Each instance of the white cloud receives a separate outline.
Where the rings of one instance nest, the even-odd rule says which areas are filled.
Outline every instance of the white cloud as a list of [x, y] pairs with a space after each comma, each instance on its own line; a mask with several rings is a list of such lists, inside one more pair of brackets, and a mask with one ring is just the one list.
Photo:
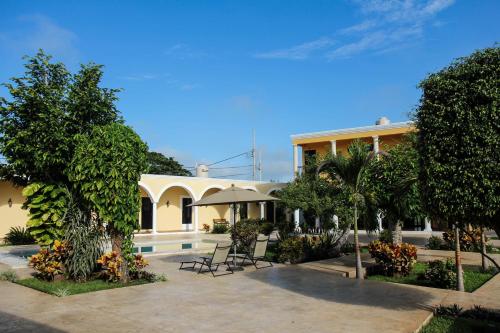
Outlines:
[[351, 34], [366, 31], [376, 26], [378, 24], [373, 20], [367, 20], [349, 27], [345, 28], [339, 30], [339, 34]]
[[140, 81], [153, 80], [159, 78], [159, 76], [158, 75], [150, 74], [140, 74], [142, 75], [138, 75], [120, 76], [119, 78], [124, 80], [133, 81]]
[[452, 5], [455, 0], [352, 0], [359, 8], [363, 17], [361, 22], [336, 31], [336, 44], [332, 39], [322, 38], [284, 49], [257, 54], [253, 57], [268, 59], [280, 59], [303, 60], [309, 58], [313, 52], [321, 53], [328, 60], [347, 58], [361, 53], [382, 54], [413, 45], [423, 39], [426, 25], [430, 24], [435, 27], [439, 26], [435, 17], [441, 12]]
[[197, 59], [205, 57], [209, 55], [205, 52], [192, 49], [189, 45], [183, 43], [179, 43], [171, 46], [164, 51], [164, 55], [177, 59], [181, 60], [192, 59]]
[[239, 110], [243, 110], [247, 111], [253, 109], [256, 105], [257, 104], [255, 100], [251, 96], [247, 95], [238, 95], [230, 98], [229, 103], [231, 108], [234, 108]]
[[324, 37], [313, 41], [304, 43], [299, 45], [284, 49], [255, 54], [254, 57], [258, 58], [271, 59], [280, 59], [299, 60], [303, 60], [308, 58], [314, 52], [327, 48], [331, 46], [335, 43], [332, 39]]
[[75, 33], [57, 24], [48, 17], [40, 14], [22, 16], [17, 18], [23, 25], [22, 29], [13, 30], [9, 31], [5, 31], [0, 34], [0, 44], [2, 47], [9, 48], [17, 52], [29, 53], [33, 53], [41, 48], [49, 54], [71, 61], [75, 61], [79, 54], [76, 44], [78, 38]]

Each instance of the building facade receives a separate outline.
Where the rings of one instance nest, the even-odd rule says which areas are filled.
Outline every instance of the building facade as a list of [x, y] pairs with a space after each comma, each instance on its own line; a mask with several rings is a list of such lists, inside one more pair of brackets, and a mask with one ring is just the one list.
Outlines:
[[[235, 186], [262, 193], [272, 195], [284, 186], [284, 184], [243, 180], [220, 179], [205, 177], [187, 177], [143, 174], [139, 183], [139, 187], [141, 198], [141, 210], [138, 217], [140, 230], [136, 230], [138, 234], [187, 233], [196, 233], [202, 231], [204, 223], [212, 229], [214, 221], [223, 221], [232, 222], [232, 208], [228, 205], [201, 207], [189, 207], [191, 203], [216, 192], [230, 187], [234, 184]], [[13, 186], [10, 182], [0, 181], [0, 238], [4, 237], [11, 227], [18, 226], [25, 227], [28, 219], [28, 211], [21, 208], [25, 200], [22, 194], [22, 188]], [[249, 203], [238, 207], [238, 218], [262, 218], [272, 222], [284, 217], [284, 213], [273, 203]]]
[[[294, 177], [300, 174], [308, 159], [312, 157], [320, 157], [329, 154], [335, 155], [342, 154], [346, 155], [348, 146], [355, 140], [360, 140], [369, 144], [372, 150], [377, 153], [382, 149], [387, 149], [401, 142], [403, 136], [415, 130], [414, 124], [410, 121], [404, 122], [391, 123], [388, 118], [382, 117], [376, 121], [375, 125], [316, 132], [291, 135], [291, 139], [293, 148], [293, 169]], [[407, 229], [431, 232], [432, 228], [430, 221], [427, 219], [423, 225], [416, 225], [406, 226]], [[300, 212], [295, 210], [294, 217], [297, 226], [300, 220]], [[382, 230], [382, 221], [380, 218], [379, 226]]]

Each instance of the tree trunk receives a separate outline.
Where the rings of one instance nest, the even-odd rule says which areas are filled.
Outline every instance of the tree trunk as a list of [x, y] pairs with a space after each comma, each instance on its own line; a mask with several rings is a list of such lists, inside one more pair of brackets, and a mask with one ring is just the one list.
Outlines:
[[123, 255], [122, 252], [124, 238], [123, 234], [117, 231], [113, 230], [110, 234], [112, 246], [112, 251], [116, 252], [122, 259], [123, 261], [121, 267], [121, 275], [120, 282], [125, 283], [129, 282], [129, 278], [128, 263], [126, 259]]
[[460, 291], [464, 291], [463, 271], [461, 263], [460, 244], [460, 240], [459, 229], [458, 224], [455, 224], [455, 259], [456, 263], [457, 285], [457, 290]]
[[392, 233], [392, 237], [393, 243], [394, 245], [398, 245], [402, 243], [402, 230], [401, 221], [397, 220], [397, 221], [394, 226], [394, 229]]
[[358, 228], [357, 219], [358, 219], [357, 215], [358, 215], [357, 209], [357, 205], [355, 202], [354, 207], [354, 240], [355, 246], [356, 266], [356, 278], [359, 279], [363, 279], [362, 264], [361, 262], [360, 251], [358, 233]]
[[486, 241], [483, 227], [480, 228], [481, 234], [481, 245], [480, 243], [481, 249], [481, 256], [482, 270], [483, 272], [487, 270], [489, 265], [485, 256], [486, 254]]

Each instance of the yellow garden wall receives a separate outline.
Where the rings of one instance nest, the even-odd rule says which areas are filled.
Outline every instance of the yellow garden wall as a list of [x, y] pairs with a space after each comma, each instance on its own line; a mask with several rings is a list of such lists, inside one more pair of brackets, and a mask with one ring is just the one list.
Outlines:
[[[3, 238], [12, 226], [20, 226], [25, 227], [28, 219], [28, 211], [21, 208], [25, 199], [22, 195], [22, 188], [14, 187], [10, 182], [0, 181], [0, 238]], [[9, 206], [9, 199], [12, 199], [12, 207]]]

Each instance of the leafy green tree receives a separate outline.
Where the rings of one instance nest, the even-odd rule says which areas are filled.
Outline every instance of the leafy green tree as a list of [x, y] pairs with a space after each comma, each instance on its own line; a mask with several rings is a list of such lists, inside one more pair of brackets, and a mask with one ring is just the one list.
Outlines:
[[82, 66], [79, 72], [74, 75], [68, 72], [64, 64], [50, 62], [51, 58], [41, 50], [33, 57], [26, 57], [25, 72], [23, 76], [11, 79], [11, 83], [4, 84], [10, 95], [9, 100], [0, 96], [0, 153], [6, 158], [8, 166], [2, 170], [4, 177], [20, 185], [35, 182], [55, 183], [60, 182], [67, 184], [67, 178], [63, 171], [72, 159], [74, 147], [73, 135], [89, 132], [93, 126], [110, 124], [121, 120], [114, 105], [117, 90], [101, 88], [102, 66], [91, 64]]
[[[478, 51], [467, 57], [456, 60], [451, 65], [436, 73], [430, 75], [419, 84], [423, 92], [415, 117], [418, 130], [419, 172], [419, 180], [425, 209], [431, 216], [451, 224], [455, 224], [456, 230], [468, 223], [489, 227], [500, 233], [500, 113], [498, 109], [500, 102], [500, 48], [496, 47]], [[458, 289], [463, 291], [463, 278], [460, 261], [460, 249], [458, 245], [456, 252]]]
[[191, 172], [187, 170], [179, 163], [175, 159], [171, 157], [167, 157], [160, 153], [150, 151], [147, 156], [148, 170], [147, 172], [151, 174], [171, 175], [178, 176], [192, 176]]
[[[80, 135], [76, 136], [77, 143], [74, 156], [67, 171], [70, 180], [74, 185], [76, 190], [88, 203], [91, 208], [106, 225], [112, 244], [112, 249], [125, 258], [126, 263], [131, 257], [133, 233], [138, 227], [138, 217], [140, 206], [140, 200], [138, 183], [141, 175], [147, 168], [147, 146], [131, 128], [121, 124], [116, 123], [111, 125], [94, 127], [90, 135]], [[128, 281], [128, 265], [123, 265], [122, 281]]]
[[363, 279], [359, 244], [358, 227], [358, 221], [361, 211], [365, 221], [366, 225], [376, 219], [376, 205], [375, 196], [370, 181], [369, 170], [374, 158], [373, 152], [370, 152], [366, 143], [356, 140], [348, 148], [348, 158], [342, 155], [332, 156], [327, 160], [320, 164], [317, 169], [318, 174], [323, 172], [328, 174], [332, 180], [335, 180], [342, 189], [347, 193], [353, 216], [354, 236], [356, 259], [356, 279]]
[[420, 197], [420, 193], [417, 180], [418, 176], [418, 153], [415, 147], [416, 143], [416, 134], [409, 134], [403, 138], [402, 142], [394, 146], [389, 148], [381, 155], [379, 160], [373, 163], [370, 172], [372, 181], [376, 194], [378, 206], [391, 228], [393, 236], [393, 244], [400, 244], [402, 241], [402, 235], [401, 228], [404, 221], [411, 222], [422, 222], [425, 217]]

